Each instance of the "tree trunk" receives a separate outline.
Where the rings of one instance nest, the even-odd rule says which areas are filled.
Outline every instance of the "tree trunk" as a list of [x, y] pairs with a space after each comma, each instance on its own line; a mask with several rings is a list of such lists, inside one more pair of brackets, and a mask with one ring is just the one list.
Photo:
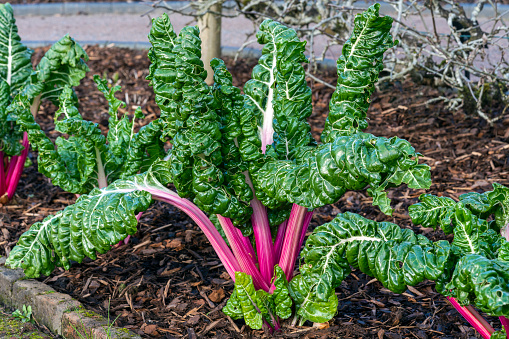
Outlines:
[[[206, 83], [210, 85], [213, 83], [213, 73], [209, 62], [214, 58], [219, 58], [221, 55], [221, 16], [211, 13], [207, 13], [198, 20], [198, 25], [200, 29], [200, 37], [202, 41], [202, 58], [207, 74]], [[218, 3], [210, 7], [210, 11], [220, 13], [222, 9], [222, 4]]]

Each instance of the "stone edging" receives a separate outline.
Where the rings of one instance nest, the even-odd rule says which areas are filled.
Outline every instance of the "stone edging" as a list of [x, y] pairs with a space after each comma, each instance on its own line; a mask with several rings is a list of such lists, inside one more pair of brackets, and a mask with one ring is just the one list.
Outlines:
[[1, 256], [0, 261], [0, 303], [14, 308], [21, 309], [23, 305], [32, 306], [32, 317], [40, 324], [44, 325], [54, 333], [61, 335], [65, 338], [72, 339], [90, 338], [97, 339], [141, 339], [141, 337], [126, 329], [115, 327], [110, 328], [107, 320], [101, 316], [86, 310], [81, 303], [66, 294], [57, 292], [49, 286], [39, 281], [32, 279], [26, 279], [22, 269], [13, 270], [4, 266], [6, 258]]

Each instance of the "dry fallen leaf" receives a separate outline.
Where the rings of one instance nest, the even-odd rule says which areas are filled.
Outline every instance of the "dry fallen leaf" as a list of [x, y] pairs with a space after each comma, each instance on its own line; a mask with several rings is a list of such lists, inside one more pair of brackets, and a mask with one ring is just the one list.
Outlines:
[[208, 296], [210, 300], [216, 303], [220, 303], [225, 297], [225, 293], [223, 289], [219, 289], [211, 292]]
[[157, 325], [152, 324], [150, 325], [146, 325], [142, 326], [142, 330], [143, 330], [145, 334], [149, 335], [153, 335], [156, 334]]

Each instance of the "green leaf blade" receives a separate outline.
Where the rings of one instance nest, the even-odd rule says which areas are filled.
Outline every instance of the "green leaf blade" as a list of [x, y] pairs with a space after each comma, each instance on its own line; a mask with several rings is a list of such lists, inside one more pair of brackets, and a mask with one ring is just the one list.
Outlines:
[[6, 264], [14, 268], [19, 267], [24, 269], [27, 277], [38, 277], [42, 274], [49, 275], [55, 266], [62, 266], [67, 269], [70, 267], [70, 260], [81, 262], [86, 256], [95, 259], [97, 253], [105, 253], [114, 244], [135, 233], [137, 229], [137, 223], [136, 215], [149, 207], [152, 201], [151, 195], [148, 191], [152, 189], [164, 190], [164, 185], [170, 181], [170, 175], [167, 163], [159, 162], [153, 164], [150, 170], [144, 173], [125, 180], [119, 180], [102, 190], [94, 189], [89, 194], [80, 196], [76, 203], [34, 225], [20, 237], [18, 243], [11, 252]]
[[338, 81], [336, 90], [333, 94], [330, 104], [330, 111], [321, 136], [322, 142], [327, 143], [331, 142], [339, 136], [350, 135], [367, 128], [366, 114], [370, 103], [370, 97], [374, 90], [374, 85], [378, 79], [379, 73], [383, 68], [382, 58], [385, 51], [395, 45], [390, 32], [393, 19], [387, 16], [379, 18], [379, 3], [369, 7], [366, 11], [355, 16], [353, 34], [343, 47], [342, 54], [337, 62], [338, 70]]

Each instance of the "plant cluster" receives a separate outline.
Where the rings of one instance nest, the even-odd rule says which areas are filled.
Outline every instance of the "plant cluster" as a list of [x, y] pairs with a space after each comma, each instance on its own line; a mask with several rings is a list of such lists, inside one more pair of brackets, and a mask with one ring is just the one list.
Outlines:
[[[234, 290], [223, 311], [235, 319], [243, 318], [252, 329], [268, 328], [278, 330], [281, 320], [295, 315], [294, 321], [326, 322], [336, 314], [338, 303], [335, 289], [354, 267], [375, 278], [393, 292], [400, 293], [426, 279], [435, 280], [438, 291], [448, 297], [456, 308], [487, 338], [495, 331], [468, 305], [473, 304], [489, 314], [500, 316], [504, 325], [509, 311], [506, 254], [509, 246], [503, 236], [508, 222], [509, 189], [496, 184], [493, 192], [465, 194], [458, 203], [450, 199], [425, 195], [409, 209], [413, 221], [426, 227], [439, 227], [455, 234], [452, 244], [444, 240], [435, 242], [388, 222], [376, 222], [352, 213], [339, 214], [332, 222], [316, 227], [305, 243], [298, 275], [294, 270], [314, 209], [335, 202], [347, 191], [365, 189], [384, 213], [392, 213], [386, 189], [403, 184], [415, 189], [430, 188], [430, 167], [419, 163], [419, 155], [408, 141], [396, 137], [382, 138], [363, 132], [367, 125], [366, 115], [375, 84], [383, 67], [383, 53], [395, 44], [390, 33], [393, 19], [379, 16], [379, 5], [375, 4], [355, 18], [353, 32], [338, 61], [338, 83], [330, 102], [330, 111], [319, 144], [313, 139], [306, 119], [312, 112], [311, 93], [304, 68], [306, 43], [299, 40], [296, 31], [268, 18], [262, 23], [256, 38], [263, 47], [262, 55], [243, 91], [232, 85], [232, 77], [221, 59], [211, 60], [215, 83], [209, 87], [204, 81], [207, 75], [202, 62], [199, 33], [197, 27], [185, 27], [176, 35], [167, 15], [154, 19], [149, 37], [150, 79], [162, 115], [135, 134], [128, 118], [117, 118], [117, 111], [121, 102], [113, 97], [116, 88], [107, 91], [105, 82], [96, 77], [96, 81], [110, 103], [110, 132], [103, 138], [92, 123], [84, 121], [70, 102], [70, 88], [62, 90], [56, 130], [69, 135], [69, 139], [59, 139], [56, 150], [33, 121], [26, 96], [18, 94], [9, 110], [9, 116], [17, 119], [39, 149], [40, 162], [67, 169], [64, 175], [53, 175], [53, 181], [85, 187], [75, 204], [32, 225], [9, 255], [7, 265], [23, 268], [28, 278], [49, 275], [57, 265], [69, 269], [72, 261], [78, 262], [109, 250], [113, 244], [136, 232], [137, 216], [157, 200], [174, 205], [190, 216], [204, 232], [235, 284]], [[73, 157], [78, 158], [86, 173], [66, 162]], [[171, 149], [165, 153], [162, 142], [171, 140]], [[101, 180], [108, 185], [99, 189], [94, 183]], [[93, 173], [102, 164], [103, 174]], [[166, 188], [172, 182], [177, 192]]]
[[31, 306], [29, 306], [23, 305], [21, 310], [17, 309], [12, 313], [12, 316], [17, 319], [21, 321], [22, 323], [33, 322], [32, 315], [32, 310]]
[[[85, 63], [88, 57], [83, 49], [71, 37], [67, 35], [53, 45], [45, 54], [34, 70], [31, 60], [32, 51], [22, 44], [15, 21], [11, 4], [0, 4], [0, 199], [3, 204], [13, 197], [27, 159], [29, 147], [29, 138], [17, 120], [9, 116], [9, 106], [17, 95], [22, 95], [25, 99], [25, 104], [30, 114], [36, 116], [42, 99], [48, 99], [58, 104], [60, 95], [64, 88], [78, 85], [89, 69]], [[76, 103], [76, 95], [70, 90], [69, 99], [74, 106]]]

